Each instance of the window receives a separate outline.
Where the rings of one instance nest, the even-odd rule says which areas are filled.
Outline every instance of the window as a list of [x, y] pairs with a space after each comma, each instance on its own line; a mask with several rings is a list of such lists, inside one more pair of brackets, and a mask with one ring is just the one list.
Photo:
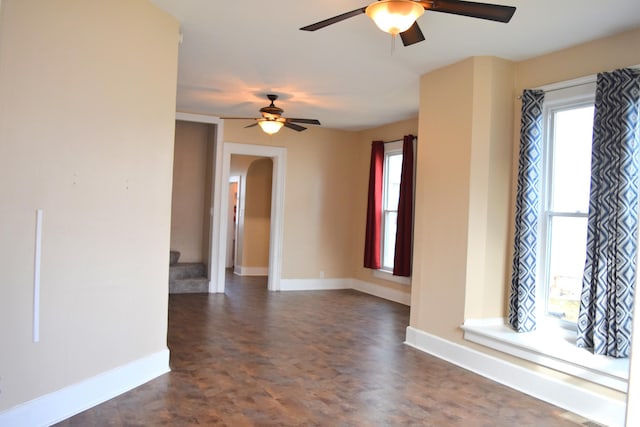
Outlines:
[[372, 142], [366, 220], [364, 255], [364, 267], [372, 270], [373, 276], [410, 285], [413, 217], [414, 135], [405, 135], [402, 140], [389, 143], [377, 140]]
[[548, 92], [545, 100], [544, 119], [544, 153], [542, 207], [540, 230], [541, 254], [538, 287], [538, 308], [547, 319], [556, 319], [565, 327], [575, 328], [579, 312], [583, 270], [585, 265], [591, 165], [591, 151], [595, 90], [594, 83], [572, 88]]
[[385, 144], [384, 166], [382, 208], [381, 252], [382, 256], [381, 265], [381, 269], [392, 272], [394, 267], [394, 260], [397, 222], [398, 202], [399, 198], [402, 164], [402, 141], [398, 141]]

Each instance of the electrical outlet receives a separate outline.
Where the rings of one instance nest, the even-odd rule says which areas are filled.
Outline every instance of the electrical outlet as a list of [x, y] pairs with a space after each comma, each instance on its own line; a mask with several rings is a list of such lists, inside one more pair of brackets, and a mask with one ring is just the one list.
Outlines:
[[320, 271], [320, 275], [319, 273], [320, 278], [323, 278], [321, 279], [325, 278], [325, 273], [324, 271]]

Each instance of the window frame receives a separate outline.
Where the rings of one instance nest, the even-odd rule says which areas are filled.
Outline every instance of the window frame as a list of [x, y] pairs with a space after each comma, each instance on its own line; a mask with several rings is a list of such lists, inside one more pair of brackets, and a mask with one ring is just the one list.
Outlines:
[[552, 173], [554, 157], [554, 116], [557, 112], [595, 105], [596, 80], [590, 80], [565, 87], [547, 89], [543, 106], [543, 140], [542, 154], [543, 158], [542, 171], [542, 184], [540, 198], [540, 220], [538, 232], [539, 239], [536, 296], [536, 317], [538, 322], [550, 327], [573, 331], [577, 331], [577, 324], [563, 319], [554, 318], [546, 313], [549, 292], [551, 240], [551, 222], [554, 217], [588, 218], [588, 212], [575, 212], [557, 211], [550, 209], [553, 197], [552, 178]]
[[381, 222], [380, 255], [381, 253], [380, 267], [379, 271], [393, 274], [393, 265], [389, 266], [384, 264], [385, 256], [385, 234], [386, 214], [390, 212], [395, 212], [397, 217], [397, 205], [395, 210], [390, 210], [385, 207], [387, 207], [389, 178], [389, 170], [388, 163], [391, 156], [403, 155], [403, 140], [396, 140], [396, 141], [385, 143], [384, 148], [383, 171], [383, 184], [382, 199]]

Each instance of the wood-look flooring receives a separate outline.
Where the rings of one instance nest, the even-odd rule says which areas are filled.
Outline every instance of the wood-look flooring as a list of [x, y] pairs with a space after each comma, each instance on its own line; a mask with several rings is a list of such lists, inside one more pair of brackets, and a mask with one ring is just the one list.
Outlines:
[[240, 278], [228, 275], [225, 294], [170, 294], [168, 343], [171, 353], [171, 372], [120, 396], [62, 422], [59, 426], [437, 426], [576, 426], [565, 411], [462, 369], [403, 344], [409, 313], [408, 307], [354, 291], [267, 292], [265, 278]]

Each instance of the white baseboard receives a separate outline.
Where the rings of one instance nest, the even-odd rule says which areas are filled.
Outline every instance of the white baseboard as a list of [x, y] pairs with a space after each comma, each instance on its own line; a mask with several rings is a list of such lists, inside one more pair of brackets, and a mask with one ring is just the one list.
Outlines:
[[618, 426], [624, 426], [626, 402], [609, 397], [562, 381], [558, 379], [512, 364], [506, 361], [449, 341], [412, 327], [407, 327], [405, 343], [413, 347], [512, 388], [602, 424], [613, 427]]
[[24, 427], [47, 426], [54, 424], [126, 392], [170, 371], [169, 364], [169, 350], [166, 349], [150, 355], [59, 390], [18, 405], [10, 409], [0, 413], [0, 426]]
[[281, 279], [280, 284], [280, 291], [298, 291], [321, 290], [326, 290], [351, 289], [351, 279], [331, 278], [314, 278], [310, 279]]
[[280, 286], [280, 291], [294, 291], [327, 290], [352, 289], [375, 296], [395, 302], [409, 306], [411, 297], [409, 290], [405, 292], [356, 279], [346, 278], [314, 278], [312, 279], [281, 279]]
[[269, 269], [267, 265], [267, 267], [253, 267], [237, 265], [234, 268], [234, 274], [241, 276], [268, 276]]
[[379, 285], [367, 282], [357, 279], [352, 279], [351, 288], [372, 295], [398, 303], [405, 305], [410, 306], [411, 300], [410, 288], [407, 288], [407, 292], [405, 292]]
[[516, 333], [508, 324], [504, 317], [494, 319], [466, 319], [462, 327], [465, 341], [473, 342], [499, 351], [569, 375], [625, 393], [628, 391], [629, 358], [613, 358], [597, 355], [576, 345], [576, 332], [560, 328], [556, 325], [548, 326], [544, 320], [539, 320], [536, 331], [525, 333]]

